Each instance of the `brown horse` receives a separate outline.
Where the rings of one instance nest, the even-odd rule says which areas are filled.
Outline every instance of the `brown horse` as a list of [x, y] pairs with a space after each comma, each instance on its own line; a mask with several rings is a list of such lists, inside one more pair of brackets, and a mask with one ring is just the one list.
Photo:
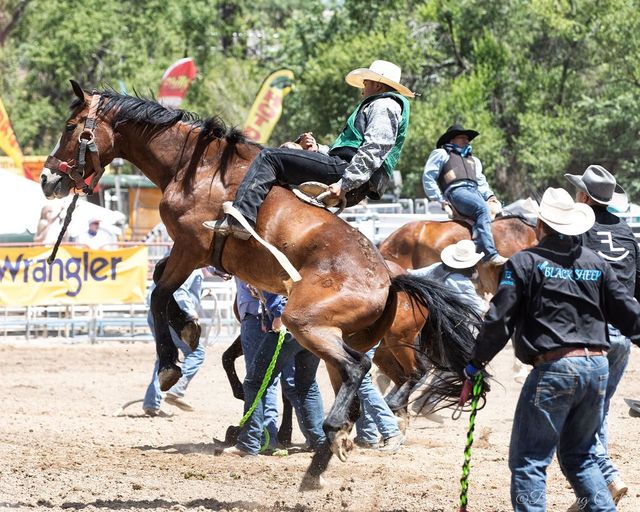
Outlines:
[[[327, 211], [300, 202], [288, 189], [274, 186], [259, 211], [256, 228], [259, 235], [284, 253], [303, 278], [294, 282], [271, 254], [253, 238], [246, 241], [227, 238], [220, 261], [225, 270], [260, 289], [289, 296], [282, 320], [300, 344], [324, 360], [337, 397], [323, 425], [328, 443], [315, 454], [300, 488], [314, 488], [321, 485], [320, 477], [334, 452], [344, 462], [351, 447], [348, 435], [360, 409], [354, 395], [372, 362], [362, 354], [380, 340], [394, 320], [397, 293], [402, 290], [431, 311], [430, 319], [439, 325], [442, 361], [461, 378], [448, 392], [456, 396], [462, 381], [462, 367], [474, 343], [471, 330], [459, 327], [471, 313], [455, 294], [431, 281], [407, 276], [391, 277], [380, 252], [360, 232]], [[183, 111], [167, 109], [155, 102], [108, 91], [85, 93], [77, 83], [72, 82], [76, 98], [59, 142], [41, 173], [42, 190], [48, 198], [66, 196], [69, 192], [94, 188], [105, 164], [119, 156], [135, 164], [163, 193], [159, 212], [174, 245], [151, 298], [151, 310], [155, 320], [160, 386], [165, 391], [180, 378], [176, 349], [170, 338], [168, 324], [172, 294], [194, 269], [212, 264], [214, 233], [202, 228], [202, 221], [223, 217], [223, 202], [232, 200], [239, 184], [260, 148], [234, 129], [227, 129], [219, 118], [200, 120]], [[197, 335], [189, 341], [197, 345]]]
[[[374, 358], [374, 362], [396, 385], [398, 389], [394, 395], [388, 397], [389, 405], [402, 416], [406, 411], [407, 400], [412, 389], [424, 373], [424, 367], [415, 349], [415, 340], [424, 327], [428, 316], [428, 311], [416, 305], [410, 297], [399, 295], [396, 315], [393, 324], [387, 332]], [[446, 246], [464, 239], [471, 239], [471, 230], [469, 225], [460, 221], [418, 221], [405, 224], [394, 232], [380, 244], [380, 250], [385, 259], [394, 263], [397, 267], [389, 266], [397, 274], [403, 269], [421, 268], [440, 261], [440, 253]], [[535, 232], [532, 226], [519, 216], [497, 217], [492, 224], [493, 236], [499, 253], [508, 257], [537, 243]], [[501, 268], [481, 263], [477, 266], [479, 279], [477, 286], [479, 293], [495, 293]]]

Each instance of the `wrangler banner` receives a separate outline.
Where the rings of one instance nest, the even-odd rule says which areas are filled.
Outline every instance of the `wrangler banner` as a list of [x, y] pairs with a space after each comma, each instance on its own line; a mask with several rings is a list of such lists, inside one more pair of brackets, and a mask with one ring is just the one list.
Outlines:
[[287, 69], [281, 69], [271, 74], [263, 83], [246, 120], [244, 130], [245, 135], [251, 139], [261, 144], [266, 144], [276, 124], [280, 118], [282, 111], [282, 105], [284, 96], [289, 93], [292, 87], [294, 76], [292, 71]]
[[61, 246], [51, 266], [46, 261], [51, 252], [51, 247], [0, 248], [0, 306], [13, 306], [75, 304], [100, 304], [139, 303], [144, 302], [146, 293], [146, 276], [148, 261], [147, 248], [143, 246], [109, 251], [102, 251], [73, 247]]

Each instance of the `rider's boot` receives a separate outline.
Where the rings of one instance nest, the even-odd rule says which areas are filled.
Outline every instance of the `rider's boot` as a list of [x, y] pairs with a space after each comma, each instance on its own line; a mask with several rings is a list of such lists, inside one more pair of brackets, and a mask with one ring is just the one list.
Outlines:
[[212, 220], [203, 222], [203, 226], [213, 231], [217, 234], [226, 235], [231, 235], [242, 240], [248, 240], [252, 235], [233, 217], [226, 214], [222, 220]]

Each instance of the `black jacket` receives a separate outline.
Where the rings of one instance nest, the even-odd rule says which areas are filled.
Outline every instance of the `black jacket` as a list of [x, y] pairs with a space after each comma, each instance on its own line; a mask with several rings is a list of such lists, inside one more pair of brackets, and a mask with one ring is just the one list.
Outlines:
[[570, 237], [550, 234], [538, 246], [518, 252], [505, 264], [497, 292], [493, 299], [478, 336], [473, 360], [476, 365], [486, 364], [503, 348], [513, 333], [516, 355], [523, 363], [532, 364], [537, 356], [553, 349], [564, 347], [577, 347], [608, 348], [607, 322], [612, 324], [627, 336], [640, 335], [640, 304], [632, 299], [627, 290], [617, 279], [610, 265], [590, 249], [582, 247]]
[[607, 211], [605, 206], [600, 208], [596, 206], [594, 210], [596, 217], [596, 222], [590, 230], [579, 237], [581, 244], [593, 250], [610, 264], [617, 278], [637, 300], [640, 300], [640, 249], [632, 231], [626, 222], [615, 215]]

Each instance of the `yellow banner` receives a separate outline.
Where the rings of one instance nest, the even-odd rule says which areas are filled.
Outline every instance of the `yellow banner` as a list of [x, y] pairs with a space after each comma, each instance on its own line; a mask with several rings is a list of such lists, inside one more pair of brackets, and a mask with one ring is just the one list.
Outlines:
[[23, 164], [23, 155], [17, 141], [9, 119], [8, 115], [1, 99], [0, 100], [0, 149], [8, 155], [13, 161], [17, 169], [19, 169], [22, 174]]
[[268, 141], [271, 134], [282, 113], [282, 105], [284, 96], [289, 93], [292, 87], [294, 76], [292, 71], [287, 69], [282, 69], [271, 74], [263, 83], [246, 120], [244, 128], [245, 135], [259, 143], [264, 144]]
[[143, 246], [109, 251], [103, 251], [61, 246], [55, 259], [50, 266], [46, 261], [51, 252], [51, 247], [0, 248], [0, 306], [13, 306], [75, 304], [107, 304], [144, 302], [146, 294], [146, 276], [148, 261], [147, 248]]

